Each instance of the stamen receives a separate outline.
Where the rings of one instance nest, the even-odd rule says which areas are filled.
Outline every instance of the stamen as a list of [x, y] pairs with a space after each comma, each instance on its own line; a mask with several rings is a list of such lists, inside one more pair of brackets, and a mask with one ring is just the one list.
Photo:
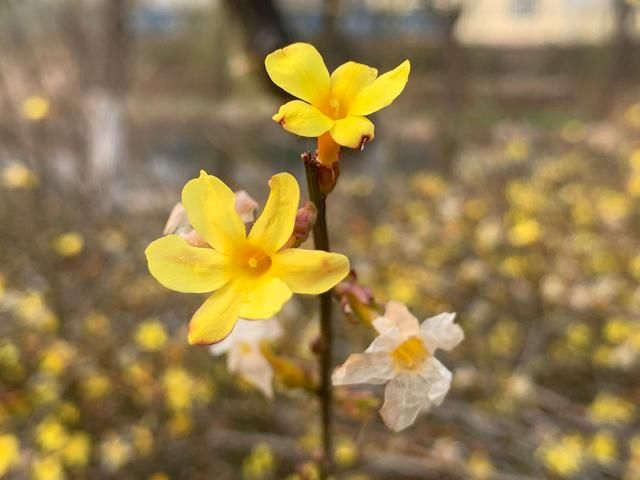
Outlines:
[[258, 265], [258, 260], [254, 257], [253, 257], [248, 260], [248, 265], [252, 268], [256, 268]]
[[412, 370], [420, 367], [423, 363], [430, 355], [430, 353], [421, 338], [414, 336], [412, 336], [397, 347], [391, 354], [395, 364], [399, 369], [406, 370]]

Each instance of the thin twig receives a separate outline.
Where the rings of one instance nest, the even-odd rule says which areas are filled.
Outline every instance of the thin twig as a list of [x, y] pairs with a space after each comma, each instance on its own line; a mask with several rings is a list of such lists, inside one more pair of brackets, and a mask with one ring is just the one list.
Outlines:
[[[330, 376], [332, 364], [332, 346], [333, 342], [332, 321], [332, 294], [329, 290], [320, 296], [320, 303], [321, 341], [319, 346], [320, 368], [320, 388], [319, 393], [321, 405], [322, 425], [323, 465], [321, 469], [325, 477], [332, 469], [333, 450], [332, 439], [332, 410], [333, 396]], [[316, 159], [310, 154], [303, 155], [310, 200], [314, 203], [317, 209], [317, 219], [313, 229], [314, 244], [316, 249], [329, 252], [329, 240], [326, 219], [326, 195], [321, 192], [318, 174], [318, 165]]]

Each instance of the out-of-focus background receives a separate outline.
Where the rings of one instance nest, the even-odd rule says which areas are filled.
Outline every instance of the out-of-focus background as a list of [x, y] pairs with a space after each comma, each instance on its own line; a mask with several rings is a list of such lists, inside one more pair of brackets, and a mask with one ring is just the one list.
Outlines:
[[[0, 477], [16, 479], [315, 479], [308, 463], [319, 446], [316, 405], [303, 393], [278, 386], [274, 402], [226, 372], [225, 360], [186, 345], [186, 323], [202, 298], [165, 291], [147, 274], [143, 248], [159, 235], [184, 182], [203, 168], [265, 204], [268, 176], [287, 169], [303, 180], [299, 153], [314, 148], [313, 141], [290, 135], [269, 119], [286, 96], [267, 81], [262, 62], [265, 54], [295, 40], [312, 41], [323, 53], [330, 69], [351, 58], [387, 71], [409, 57], [413, 69], [406, 90], [392, 106], [375, 115], [376, 138], [362, 153], [345, 151], [339, 184], [329, 203], [333, 248], [349, 255], [360, 279], [372, 287], [378, 299], [406, 301], [420, 319], [444, 310], [457, 312], [467, 340], [442, 360], [455, 371], [453, 388], [444, 404], [401, 434], [390, 434], [377, 415], [379, 390], [339, 391], [336, 437], [339, 478], [541, 479], [545, 478], [640, 479], [640, 208], [640, 4], [632, 0], [0, 0]], [[289, 332], [279, 348], [315, 368], [308, 345], [317, 332], [312, 300], [297, 298], [279, 316]], [[372, 331], [339, 318], [336, 363], [369, 343]]]

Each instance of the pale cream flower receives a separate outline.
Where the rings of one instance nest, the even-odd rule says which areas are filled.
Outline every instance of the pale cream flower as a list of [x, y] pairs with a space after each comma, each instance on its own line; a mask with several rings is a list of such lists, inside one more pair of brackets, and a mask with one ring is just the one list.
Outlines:
[[272, 398], [273, 394], [272, 382], [273, 378], [273, 369], [262, 353], [260, 346], [261, 341], [273, 341], [282, 335], [282, 329], [275, 317], [259, 322], [239, 319], [229, 336], [220, 342], [209, 347], [212, 354], [218, 356], [227, 353], [227, 367], [229, 371], [240, 375], [247, 381], [263, 392], [267, 397]]
[[[208, 246], [207, 242], [193, 229], [189, 223], [187, 216], [187, 212], [181, 202], [178, 202], [173, 208], [170, 214], [163, 231], [164, 235], [176, 233], [186, 239], [191, 245], [201, 247]], [[234, 193], [235, 201], [235, 209], [244, 223], [252, 223], [255, 219], [255, 211], [258, 207], [258, 203], [243, 189]]]
[[399, 431], [411, 425], [420, 413], [440, 404], [450, 388], [452, 373], [433, 356], [437, 349], [450, 350], [463, 340], [464, 334], [460, 326], [454, 323], [455, 313], [443, 313], [425, 320], [421, 325], [403, 303], [392, 301], [387, 304], [385, 314], [373, 321], [373, 325], [380, 334], [363, 353], [350, 355], [346, 362], [334, 371], [332, 379], [334, 385], [344, 385], [365, 383], [372, 384], [387, 384], [385, 391], [385, 400], [380, 412], [385, 424], [394, 431]]

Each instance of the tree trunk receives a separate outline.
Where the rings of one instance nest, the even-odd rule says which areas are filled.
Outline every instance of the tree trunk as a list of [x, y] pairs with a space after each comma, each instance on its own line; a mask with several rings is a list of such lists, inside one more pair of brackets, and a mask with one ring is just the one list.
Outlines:
[[102, 34], [98, 47], [101, 52], [102, 63], [97, 68], [98, 75], [88, 97], [88, 137], [89, 185], [98, 192], [101, 200], [107, 208], [112, 207], [118, 185], [114, 184], [118, 173], [127, 162], [127, 130], [125, 104], [128, 80], [128, 69], [131, 35], [128, 27], [131, 4], [131, 0], [104, 0]]

